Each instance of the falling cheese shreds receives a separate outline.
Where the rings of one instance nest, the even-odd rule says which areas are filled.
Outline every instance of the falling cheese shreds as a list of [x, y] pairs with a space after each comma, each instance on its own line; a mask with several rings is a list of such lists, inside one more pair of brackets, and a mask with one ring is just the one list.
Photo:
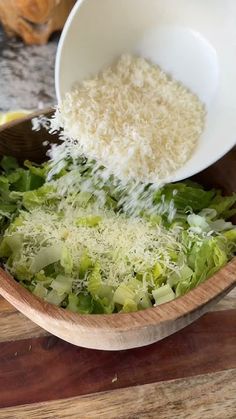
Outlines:
[[67, 93], [64, 99], [57, 109], [52, 125], [54, 129], [63, 129], [63, 139], [68, 143], [71, 153], [77, 155], [83, 154], [90, 159], [95, 159], [98, 164], [104, 166], [108, 172], [125, 181], [132, 179], [137, 181], [157, 183], [167, 179], [190, 158], [204, 129], [205, 119], [205, 108], [196, 95], [164, 72], [157, 66], [143, 58], [124, 54], [116, 63], [105, 69], [98, 75], [77, 85], [72, 91]]

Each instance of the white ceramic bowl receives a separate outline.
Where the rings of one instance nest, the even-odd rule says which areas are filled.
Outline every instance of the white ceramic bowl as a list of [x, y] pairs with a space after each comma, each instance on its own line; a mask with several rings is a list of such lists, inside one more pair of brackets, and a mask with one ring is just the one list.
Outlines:
[[216, 161], [235, 145], [236, 135], [236, 0], [231, 0], [80, 0], [75, 5], [66, 23], [59, 43], [56, 60], [55, 79], [57, 98], [59, 102], [63, 98], [64, 94], [72, 88], [75, 82], [80, 81], [93, 75], [109, 64], [123, 52], [128, 52], [141, 55], [159, 65], [167, 72], [195, 92], [206, 105], [207, 113], [206, 127], [195, 152], [190, 160], [172, 176], [171, 181], [184, 179], [204, 169]]

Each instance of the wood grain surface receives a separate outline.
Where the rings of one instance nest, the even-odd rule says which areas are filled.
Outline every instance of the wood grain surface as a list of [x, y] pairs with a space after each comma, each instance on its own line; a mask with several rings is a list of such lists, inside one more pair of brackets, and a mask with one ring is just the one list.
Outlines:
[[236, 322], [236, 310], [227, 310], [222, 312], [213, 312], [206, 315], [190, 326], [162, 341], [144, 348], [138, 348], [131, 351], [115, 351], [109, 352], [90, 350], [73, 346], [53, 336], [22, 340], [15, 342], [0, 342], [0, 361], [1, 369], [0, 382], [1, 396], [0, 407], [10, 406], [63, 398], [119, 388], [128, 387], [167, 380], [175, 379], [218, 371], [236, 368], [236, 358], [235, 354], [236, 342], [235, 326]]
[[236, 405], [235, 401], [236, 385], [236, 369], [210, 374], [202, 375], [180, 380], [175, 380], [137, 386], [127, 389], [122, 389], [98, 393], [96, 394], [60, 400], [56, 400], [52, 402], [20, 406], [3, 409], [0, 412], [0, 419], [55, 419], [59, 418], [64, 419], [92, 419], [96, 418], [105, 419], [191, 419], [235, 419], [236, 415]]

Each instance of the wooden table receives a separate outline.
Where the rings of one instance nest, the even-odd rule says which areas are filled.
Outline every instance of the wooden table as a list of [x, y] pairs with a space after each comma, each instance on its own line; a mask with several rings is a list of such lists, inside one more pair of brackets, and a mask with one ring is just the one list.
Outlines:
[[[117, 419], [127, 418], [192, 419], [236, 419], [236, 291], [232, 291], [214, 310], [183, 330], [160, 342], [144, 348], [117, 352], [108, 352], [89, 350], [72, 346], [48, 334], [18, 312], [0, 297], [0, 418], [6, 419], [51, 418], [67, 418], [84, 419], [88, 418]], [[56, 38], [44, 47], [26, 47], [19, 41], [9, 41], [0, 33], [0, 110], [23, 108], [33, 109], [55, 103], [53, 76], [54, 59], [56, 47]]]
[[6, 419], [47, 418], [73, 418], [78, 419], [93, 418], [133, 418], [216, 419], [236, 418], [236, 288], [210, 312], [190, 326], [158, 343], [142, 348], [131, 350], [110, 352], [90, 350], [76, 347], [48, 334], [18, 312], [0, 297], [0, 418]]

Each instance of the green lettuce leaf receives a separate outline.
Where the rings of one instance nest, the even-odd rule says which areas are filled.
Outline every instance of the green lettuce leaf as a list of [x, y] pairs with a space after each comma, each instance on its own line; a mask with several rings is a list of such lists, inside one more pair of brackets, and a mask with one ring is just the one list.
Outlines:
[[5, 172], [7, 174], [16, 169], [19, 167], [17, 160], [14, 157], [10, 156], [4, 156], [1, 161], [0, 164], [1, 167]]
[[89, 314], [93, 312], [93, 301], [91, 296], [90, 295], [80, 294], [78, 296], [72, 293], [73, 294], [69, 294], [68, 298], [68, 302], [67, 309], [81, 314]]
[[23, 195], [23, 206], [28, 210], [30, 210], [40, 206], [56, 202], [55, 201], [54, 193], [55, 191], [54, 185], [46, 184], [36, 190], [30, 191], [25, 192]]
[[191, 288], [193, 288], [211, 276], [226, 264], [228, 260], [227, 247], [226, 242], [217, 237], [212, 237], [205, 240], [200, 247], [196, 245], [193, 248], [189, 256], [189, 261], [194, 272], [191, 282]]
[[163, 187], [161, 190], [157, 192], [154, 198], [154, 202], [156, 203], [162, 199], [161, 197], [164, 196], [167, 201], [173, 200], [175, 209], [182, 211], [190, 207], [195, 213], [209, 206], [216, 193], [215, 190], [205, 191], [200, 185], [194, 186], [197, 184], [191, 185], [184, 183], [176, 183], [174, 184], [169, 184]]
[[49, 265], [50, 265], [61, 260], [62, 250], [62, 245], [60, 244], [55, 244], [50, 246], [41, 248], [37, 254], [35, 256], [32, 261], [31, 266], [31, 272], [34, 274], [40, 271]]
[[236, 203], [236, 193], [235, 193], [230, 196], [223, 196], [219, 193], [218, 193], [214, 200], [211, 203], [209, 207], [215, 210], [217, 214], [217, 217], [225, 218], [226, 219], [236, 214], [236, 208], [232, 209], [233, 205], [234, 207]]
[[73, 261], [71, 253], [69, 249], [65, 246], [62, 249], [60, 261], [61, 266], [64, 268], [65, 274], [71, 274], [73, 269]]
[[51, 288], [56, 291], [59, 295], [64, 294], [70, 294], [72, 291], [72, 286], [73, 278], [68, 276], [60, 275], [59, 275], [54, 279], [53, 279], [50, 285]]
[[152, 291], [152, 294], [154, 298], [156, 306], [157, 305], [162, 304], [170, 301], [174, 299], [175, 298], [175, 294], [169, 284], [166, 284]]
[[102, 283], [102, 278], [100, 270], [100, 263], [96, 262], [89, 276], [88, 283], [88, 287], [87, 287], [89, 292], [93, 298], [97, 303], [97, 307], [99, 307], [99, 312], [110, 313], [112, 313], [114, 309], [113, 292], [113, 288], [110, 286]]
[[44, 298], [47, 302], [55, 305], [60, 306], [63, 301], [66, 297], [66, 294], [60, 294], [56, 291], [54, 290], [50, 290]]
[[0, 248], [0, 257], [9, 257], [10, 255], [18, 253], [21, 249], [22, 245], [22, 241], [23, 237], [22, 234], [16, 233], [8, 236], [4, 236], [1, 241]]

